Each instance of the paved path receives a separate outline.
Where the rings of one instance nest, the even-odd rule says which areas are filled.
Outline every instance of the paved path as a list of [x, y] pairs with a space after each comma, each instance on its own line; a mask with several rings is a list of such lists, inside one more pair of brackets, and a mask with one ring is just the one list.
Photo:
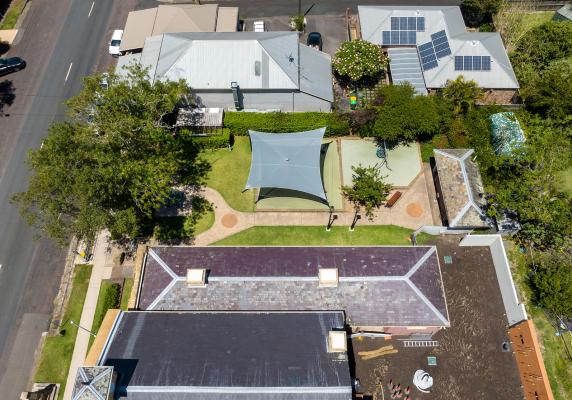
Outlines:
[[[220, 193], [211, 188], [205, 188], [204, 193], [205, 198], [213, 204], [215, 215], [215, 221], [212, 228], [196, 236], [194, 245], [207, 245], [254, 226], [327, 226], [329, 213], [321, 211], [295, 212], [285, 211], [280, 212], [266, 211], [247, 213], [236, 211], [228, 205]], [[373, 221], [364, 217], [357, 223], [361, 225], [394, 225], [412, 229], [416, 229], [424, 225], [435, 225], [427, 192], [426, 175], [422, 172], [407, 190], [403, 191], [403, 197], [391, 208], [383, 207], [375, 213]], [[345, 212], [335, 212], [338, 218], [335, 222], [335, 226], [350, 226], [354, 216], [352, 209]]]
[[[107, 248], [109, 236], [109, 232], [105, 231], [100, 233], [96, 240], [94, 250], [92, 271], [79, 325], [88, 330], [91, 330], [98, 299], [102, 279], [109, 279], [110, 268], [106, 268], [107, 252]], [[86, 330], [79, 329], [77, 335], [65, 389], [64, 394], [64, 400], [71, 400], [73, 387], [73, 383], [76, 377], [77, 369], [83, 365], [87, 354], [90, 335]]]

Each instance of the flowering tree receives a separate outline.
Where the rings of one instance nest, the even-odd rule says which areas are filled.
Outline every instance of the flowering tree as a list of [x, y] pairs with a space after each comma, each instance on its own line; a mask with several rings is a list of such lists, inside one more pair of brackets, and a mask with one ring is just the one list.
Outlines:
[[366, 77], [373, 77], [385, 69], [388, 59], [379, 46], [363, 40], [344, 41], [333, 58], [333, 68], [339, 75], [348, 77], [354, 82]]

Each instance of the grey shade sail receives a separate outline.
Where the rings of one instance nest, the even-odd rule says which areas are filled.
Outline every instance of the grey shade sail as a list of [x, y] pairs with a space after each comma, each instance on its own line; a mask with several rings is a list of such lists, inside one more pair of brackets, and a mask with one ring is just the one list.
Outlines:
[[315, 130], [295, 133], [270, 133], [258, 132], [249, 130], [252, 152], [252, 159], [249, 177], [244, 190], [255, 188], [278, 188], [304, 192], [320, 198], [327, 201], [322, 181], [320, 159], [322, 141], [326, 127]]

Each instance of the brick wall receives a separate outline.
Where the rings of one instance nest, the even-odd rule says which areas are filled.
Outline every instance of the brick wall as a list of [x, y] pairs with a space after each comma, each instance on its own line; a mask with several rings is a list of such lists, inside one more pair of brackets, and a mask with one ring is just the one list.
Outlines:
[[530, 400], [553, 400], [554, 398], [550, 386], [539, 345], [535, 329], [532, 320], [526, 320], [516, 325], [509, 329], [509, 335], [514, 353], [516, 358], [523, 389], [525, 393], [525, 399]]

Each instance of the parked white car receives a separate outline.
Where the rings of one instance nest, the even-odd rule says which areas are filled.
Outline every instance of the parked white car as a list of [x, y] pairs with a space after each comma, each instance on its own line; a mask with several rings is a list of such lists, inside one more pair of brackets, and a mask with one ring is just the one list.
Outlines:
[[109, 54], [116, 57], [120, 55], [120, 47], [123, 34], [123, 30], [114, 30], [113, 34], [109, 43]]

